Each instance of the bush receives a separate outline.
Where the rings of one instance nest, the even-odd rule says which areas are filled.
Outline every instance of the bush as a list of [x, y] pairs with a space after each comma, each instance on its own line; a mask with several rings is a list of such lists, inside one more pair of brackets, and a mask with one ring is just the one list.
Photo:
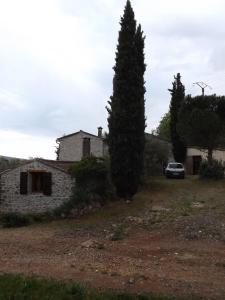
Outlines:
[[26, 226], [30, 225], [33, 221], [32, 217], [29, 215], [25, 215], [14, 213], [10, 213], [6, 214], [5, 213], [2, 217], [1, 215], [1, 221], [3, 225], [3, 227], [9, 227], [7, 228], [14, 227], [19, 227]]
[[116, 228], [113, 233], [110, 239], [111, 241], [115, 241], [122, 240], [124, 236], [124, 232], [125, 228], [124, 225], [120, 224], [122, 225], [120, 225], [117, 227]]
[[164, 141], [159, 138], [155, 137], [153, 135], [146, 139], [145, 147], [144, 160], [144, 171], [145, 177], [153, 176], [158, 175], [162, 175], [163, 173], [163, 164], [167, 164], [170, 153], [170, 151], [169, 144], [165, 141]]
[[58, 281], [33, 277], [27, 278], [20, 275], [2, 274], [0, 277], [0, 300], [17, 300], [34, 299], [48, 300], [52, 299], [57, 300], [121, 300], [165, 300], [198, 299], [204, 300], [201, 298], [196, 298], [190, 297], [184, 298], [173, 296], [169, 297], [165, 296], [157, 296], [151, 295], [147, 296], [141, 295], [131, 295], [126, 293], [106, 292], [96, 291], [90, 290], [75, 283], [65, 283]]
[[205, 160], [201, 163], [199, 174], [200, 178], [205, 179], [222, 179], [224, 178], [225, 166], [222, 162], [215, 160], [214, 159], [210, 165], [209, 162]]
[[108, 169], [105, 160], [92, 156], [84, 158], [80, 161], [75, 163], [71, 170], [72, 178], [73, 176], [76, 180], [76, 184], [80, 187], [87, 187], [87, 183], [91, 191], [101, 194], [103, 193], [106, 186], [107, 177], [108, 173]]
[[72, 178], [75, 178], [76, 183], [73, 189], [73, 194], [72, 199], [75, 204], [82, 204], [84, 205], [93, 201], [104, 202], [108, 196], [109, 197], [113, 195], [113, 188], [110, 180], [109, 173], [109, 165], [107, 161], [102, 158], [98, 158], [91, 156], [92, 157], [87, 157], [78, 162], [76, 162], [70, 170]]

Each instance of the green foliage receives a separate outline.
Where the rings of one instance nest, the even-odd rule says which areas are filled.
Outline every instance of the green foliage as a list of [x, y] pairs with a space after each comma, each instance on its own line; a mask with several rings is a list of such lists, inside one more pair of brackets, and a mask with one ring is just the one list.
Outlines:
[[[157, 296], [151, 295], [147, 296], [143, 295], [133, 295], [126, 293], [118, 293], [108, 292], [102, 293], [100, 292], [90, 291], [78, 284], [74, 283], [64, 283], [57, 281], [38, 278], [33, 277], [29, 278], [24, 277], [19, 275], [0, 275], [0, 300], [26, 300], [30, 299], [35, 300], [91, 300], [181, 300], [186, 298], [176, 297]], [[198, 299], [196, 298], [189, 297], [185, 299]]]
[[117, 226], [114, 231], [111, 237], [111, 241], [115, 241], [122, 240], [124, 237], [124, 232], [125, 228], [123, 224], [122, 224], [118, 226]]
[[105, 201], [107, 197], [113, 194], [112, 187], [109, 176], [109, 169], [107, 160], [101, 158], [97, 158], [93, 156], [89, 157], [85, 157], [80, 161], [75, 163], [71, 169], [71, 176], [75, 179], [76, 183], [73, 189], [73, 195], [70, 203], [64, 205], [75, 205], [79, 204], [84, 205], [91, 201], [97, 201], [101, 203]]
[[156, 129], [155, 134], [161, 138], [166, 140], [169, 141], [171, 140], [170, 123], [171, 121], [170, 112], [167, 112], [162, 118], [160, 121], [159, 125]]
[[177, 129], [177, 125], [179, 120], [179, 113], [180, 109], [185, 97], [185, 88], [181, 81], [181, 77], [179, 72], [176, 77], [174, 76], [175, 81], [174, 81], [172, 85], [173, 85], [172, 89], [169, 89], [169, 90], [171, 94], [170, 111], [170, 133], [172, 145], [172, 149], [175, 161], [183, 163], [185, 161], [186, 157], [186, 147]]
[[4, 228], [5, 227], [9, 227], [7, 228], [14, 227], [19, 227], [26, 226], [30, 225], [34, 221], [31, 215], [27, 215], [14, 213], [9, 213], [1, 216], [0, 220]]
[[224, 177], [225, 167], [224, 163], [221, 162], [213, 159], [211, 163], [207, 162], [209, 161], [203, 160], [200, 167], [199, 174], [200, 178], [205, 179], [217, 179], [215, 180], [223, 179]]
[[146, 67], [144, 61], [144, 39], [143, 32], [140, 25], [136, 26], [134, 14], [130, 1], [128, 0], [120, 24], [121, 24], [116, 55], [116, 63], [114, 69], [115, 73], [113, 81], [113, 93], [107, 109], [109, 114], [108, 119], [109, 132], [108, 137], [108, 141], [110, 157], [111, 175], [113, 183], [114, 183], [119, 197], [130, 198], [137, 192], [143, 170], [144, 143], [145, 117], [145, 103], [144, 96], [145, 92], [144, 79], [144, 75]]
[[47, 300], [51, 299], [58, 300], [64, 299], [67, 300], [79, 300], [86, 299], [86, 293], [85, 289], [80, 286], [76, 284], [72, 284], [68, 285], [55, 281], [47, 280], [36, 278], [26, 278], [21, 276], [7, 275], [0, 275], [0, 299], [4, 300], [8, 299], [21, 300], [29, 299], [38, 300], [38, 299]]
[[162, 175], [163, 167], [164, 164], [167, 164], [169, 155], [169, 151], [170, 151], [168, 143], [164, 141], [160, 141], [160, 139], [154, 138], [154, 135], [150, 138], [146, 139], [145, 149], [144, 162], [144, 173], [146, 177], [157, 175]]
[[90, 188], [95, 192], [98, 193], [102, 193], [102, 188], [104, 188], [108, 173], [108, 168], [105, 160], [101, 158], [97, 158], [93, 156], [89, 156], [91, 157], [84, 157], [81, 161], [74, 163], [73, 167], [71, 169], [71, 173], [72, 177], [76, 179], [76, 183], [79, 187], [84, 188], [88, 185], [92, 184]]
[[198, 96], [193, 98], [190, 96], [186, 97], [183, 103], [180, 111], [178, 128], [179, 132], [185, 140], [189, 145], [197, 146], [204, 149], [208, 149], [208, 158], [210, 162], [212, 159], [212, 154], [213, 150], [220, 146], [224, 146], [225, 132], [225, 96], [220, 97], [215, 95], [211, 95], [209, 96]]
[[23, 164], [26, 160], [18, 159], [9, 159], [2, 157], [0, 157], [0, 172], [3, 171], [10, 169], [16, 168], [17, 167]]

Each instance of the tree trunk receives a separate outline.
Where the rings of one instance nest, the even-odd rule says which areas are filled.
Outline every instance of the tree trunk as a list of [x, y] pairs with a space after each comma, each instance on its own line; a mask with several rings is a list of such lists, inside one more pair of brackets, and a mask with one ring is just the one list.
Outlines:
[[211, 164], [212, 164], [213, 156], [213, 149], [208, 149], [208, 163]]

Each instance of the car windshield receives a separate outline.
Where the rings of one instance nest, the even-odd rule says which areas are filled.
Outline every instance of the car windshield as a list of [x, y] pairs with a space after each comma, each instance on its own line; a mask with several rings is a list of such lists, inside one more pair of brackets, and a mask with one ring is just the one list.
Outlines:
[[179, 163], [170, 163], [169, 166], [169, 168], [178, 169], [182, 169], [183, 167], [183, 165]]

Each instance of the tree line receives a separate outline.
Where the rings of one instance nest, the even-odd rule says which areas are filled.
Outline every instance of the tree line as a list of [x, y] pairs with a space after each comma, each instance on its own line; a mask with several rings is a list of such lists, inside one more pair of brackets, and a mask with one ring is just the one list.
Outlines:
[[[110, 158], [110, 169], [112, 181], [116, 189], [117, 195], [122, 198], [131, 199], [138, 189], [142, 181], [144, 165], [145, 137], [146, 118], [145, 117], [145, 84], [144, 75], [146, 70], [144, 49], [145, 47], [145, 37], [140, 24], [137, 24], [132, 6], [130, 0], [127, 0], [123, 15], [120, 22], [120, 28], [115, 60], [113, 84], [113, 92], [108, 103], [107, 109], [108, 113], [108, 124], [109, 132], [107, 136]], [[156, 133], [165, 137], [171, 141], [174, 158], [177, 162], [184, 162], [186, 157], [187, 146], [196, 146], [208, 150], [208, 160], [211, 164], [213, 150], [223, 144], [225, 120], [225, 96], [219, 97], [215, 95], [194, 97], [185, 95], [185, 86], [182, 84], [180, 72], [176, 74], [172, 87], [169, 91], [171, 95], [170, 107], [169, 111], [161, 121]]]
[[208, 163], [211, 164], [213, 159], [213, 151], [218, 148], [224, 148], [225, 144], [225, 96], [209, 95], [204, 95], [193, 97], [190, 95], [185, 96], [185, 88], [181, 81], [180, 72], [173, 78], [175, 79], [172, 85], [172, 89], [169, 89], [171, 95], [171, 99], [169, 111], [163, 116], [157, 129], [156, 134], [170, 141], [171, 140], [173, 153], [175, 160], [180, 162], [184, 162], [186, 158], [186, 150], [187, 146], [192, 147], [198, 147], [201, 149], [207, 150]]

